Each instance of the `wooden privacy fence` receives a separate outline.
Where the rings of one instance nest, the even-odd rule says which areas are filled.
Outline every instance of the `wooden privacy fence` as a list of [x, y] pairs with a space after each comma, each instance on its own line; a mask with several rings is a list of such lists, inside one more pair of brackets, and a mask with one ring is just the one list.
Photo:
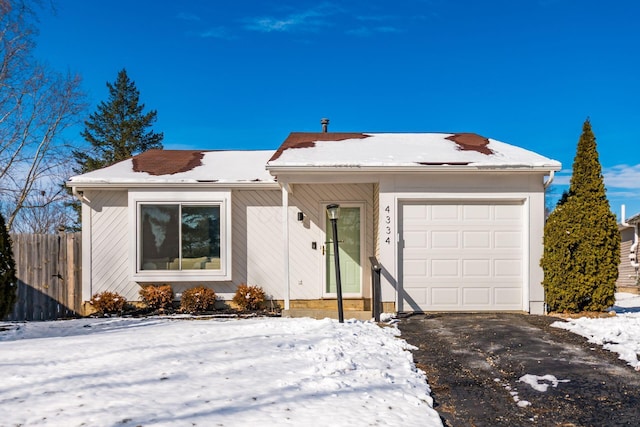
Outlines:
[[81, 267], [81, 233], [42, 234], [11, 234], [13, 252], [16, 266], [18, 280], [17, 299], [13, 312], [8, 316], [7, 320], [19, 321], [28, 320], [52, 320], [74, 316], [81, 311], [81, 300], [82, 280]]

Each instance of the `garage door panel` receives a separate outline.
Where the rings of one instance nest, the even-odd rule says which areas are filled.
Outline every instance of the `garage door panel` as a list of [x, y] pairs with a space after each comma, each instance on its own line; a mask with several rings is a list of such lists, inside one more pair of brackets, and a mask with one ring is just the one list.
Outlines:
[[522, 235], [521, 231], [513, 230], [508, 230], [506, 231], [496, 231], [493, 233], [494, 237], [494, 247], [498, 249], [503, 248], [509, 248], [522, 249]]
[[404, 269], [403, 273], [405, 278], [410, 278], [414, 277], [418, 279], [418, 280], [422, 280], [428, 273], [427, 264], [428, 266], [428, 260], [426, 259], [410, 260], [405, 261], [404, 265]]
[[402, 311], [424, 311], [443, 310], [460, 311], [521, 310], [523, 306], [523, 254], [524, 240], [522, 226], [523, 214], [522, 204], [492, 203], [488, 202], [406, 204], [401, 206], [402, 216], [401, 231], [404, 242], [402, 246], [402, 287], [404, 291]]
[[491, 296], [491, 288], [487, 287], [483, 287], [479, 288], [462, 288], [463, 302], [463, 306], [479, 306], [477, 305], [488, 307], [490, 306], [492, 301]]
[[459, 231], [432, 231], [430, 234], [431, 238], [430, 245], [427, 243], [427, 248], [434, 249], [447, 249], [452, 248], [456, 249], [460, 247], [459, 238]]
[[414, 219], [423, 220], [427, 219], [427, 211], [428, 207], [425, 205], [410, 204], [403, 207], [403, 214], [405, 221], [409, 222]]
[[486, 278], [491, 276], [491, 260], [487, 259], [466, 259], [462, 261], [463, 268], [462, 273], [465, 278]]
[[431, 302], [434, 307], [451, 306], [459, 306], [459, 289], [446, 287], [435, 287], [431, 289]]
[[471, 204], [469, 205], [463, 205], [462, 208], [463, 216], [462, 214], [462, 219], [466, 221], [482, 220], [486, 221], [491, 220], [491, 206], [485, 205], [479, 205]]
[[518, 259], [494, 259], [494, 276], [499, 277], [505, 277], [518, 278], [522, 277], [522, 261]]
[[510, 287], [506, 288], [499, 288], [494, 288], [494, 294], [495, 302], [496, 306], [504, 306], [509, 307], [507, 309], [514, 309], [513, 307], [521, 306], [522, 294], [522, 290]]
[[422, 248], [426, 248], [428, 243], [428, 232], [424, 231], [408, 231], [404, 233], [404, 248], [415, 248], [419, 249]]
[[491, 236], [491, 232], [484, 230], [479, 230], [475, 231], [462, 231], [462, 248], [480, 248], [487, 249], [491, 248], [492, 243]]
[[459, 266], [459, 260], [455, 259], [431, 259], [431, 278], [452, 277], [461, 277], [461, 272]]
[[522, 206], [518, 204], [495, 204], [494, 207], [494, 215], [496, 220], [516, 220], [518, 221], [522, 219]]
[[405, 310], [408, 311], [420, 311], [426, 305], [430, 305], [430, 301], [428, 301], [428, 289], [423, 287], [421, 288], [406, 288], [404, 291], [404, 298], [403, 298], [405, 306], [411, 308], [411, 310]]
[[439, 221], [456, 220], [456, 221], [460, 219], [460, 213], [458, 205], [432, 205], [428, 208], [430, 208], [431, 214], [429, 219], [433, 221]]

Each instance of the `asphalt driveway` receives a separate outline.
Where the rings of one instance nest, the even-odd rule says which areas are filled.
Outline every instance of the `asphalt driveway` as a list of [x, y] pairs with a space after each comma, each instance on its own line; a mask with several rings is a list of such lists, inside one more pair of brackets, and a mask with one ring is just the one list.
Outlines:
[[414, 361], [427, 375], [432, 391], [435, 409], [439, 412], [446, 426], [510, 426], [640, 426], [640, 374], [612, 353], [571, 332], [549, 326], [558, 319], [552, 317], [517, 314], [451, 314], [415, 315], [400, 319], [399, 327], [403, 338], [419, 349], [413, 351]]

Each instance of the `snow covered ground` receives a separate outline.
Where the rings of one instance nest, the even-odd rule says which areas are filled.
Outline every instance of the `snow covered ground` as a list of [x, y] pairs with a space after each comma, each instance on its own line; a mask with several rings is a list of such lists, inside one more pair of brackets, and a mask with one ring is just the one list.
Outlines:
[[640, 354], [640, 296], [627, 293], [616, 293], [616, 304], [612, 309], [617, 315], [605, 318], [587, 318], [567, 319], [567, 322], [558, 321], [553, 323], [552, 326], [568, 330], [587, 338], [590, 342], [601, 345], [607, 350], [618, 353], [620, 358], [636, 369], [640, 371], [640, 362], [637, 358]]
[[123, 318], [73, 320], [52, 322], [0, 323], [0, 346], [0, 426], [247, 426], [251, 425], [334, 426], [442, 426], [441, 421], [432, 404], [424, 374], [415, 368], [408, 344], [400, 338], [396, 327], [379, 327], [374, 323], [352, 321], [342, 324], [332, 320], [290, 319], [282, 318], [222, 319], [154, 318], [139, 319]]
[[[443, 426], [434, 408], [424, 374], [415, 368], [409, 346], [392, 326], [382, 328], [370, 322], [299, 319], [272, 318], [236, 319], [195, 319], [189, 317], [85, 319], [53, 322], [0, 323], [0, 426], [244, 426], [248, 425], [337, 426]], [[589, 338], [593, 342], [617, 353], [632, 366], [640, 370], [640, 296], [619, 293], [613, 309], [618, 315], [604, 318], [581, 318], [553, 324]], [[519, 381], [535, 386], [557, 385], [562, 379], [524, 375]], [[520, 406], [529, 405], [512, 393]]]

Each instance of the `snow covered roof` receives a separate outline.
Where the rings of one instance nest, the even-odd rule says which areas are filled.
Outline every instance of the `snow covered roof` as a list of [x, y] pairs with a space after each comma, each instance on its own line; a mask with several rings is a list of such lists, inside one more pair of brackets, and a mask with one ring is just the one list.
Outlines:
[[557, 161], [545, 157], [531, 151], [472, 133], [292, 133], [268, 161], [267, 169], [276, 170], [303, 168], [382, 168], [419, 169], [436, 168], [440, 170], [445, 166], [450, 168], [459, 167], [476, 169], [481, 168], [519, 168], [547, 170], [560, 170], [561, 164]]
[[265, 170], [265, 164], [273, 154], [274, 150], [244, 151], [206, 151], [184, 150], [149, 150], [130, 159], [120, 162], [108, 167], [69, 178], [67, 185], [74, 187], [86, 187], [119, 184], [125, 185], [140, 184], [167, 184], [200, 183], [238, 184], [275, 183], [275, 178]]
[[291, 133], [278, 150], [238, 151], [158, 150], [150, 150], [132, 158], [102, 169], [71, 177], [66, 185], [73, 187], [96, 187], [146, 185], [154, 186], [180, 184], [207, 183], [211, 185], [276, 185], [275, 174], [290, 170], [320, 170], [325, 169], [360, 170], [364, 169], [401, 170], [441, 170], [514, 169], [560, 170], [560, 163], [530, 151], [498, 141], [470, 133], [323, 133]]

